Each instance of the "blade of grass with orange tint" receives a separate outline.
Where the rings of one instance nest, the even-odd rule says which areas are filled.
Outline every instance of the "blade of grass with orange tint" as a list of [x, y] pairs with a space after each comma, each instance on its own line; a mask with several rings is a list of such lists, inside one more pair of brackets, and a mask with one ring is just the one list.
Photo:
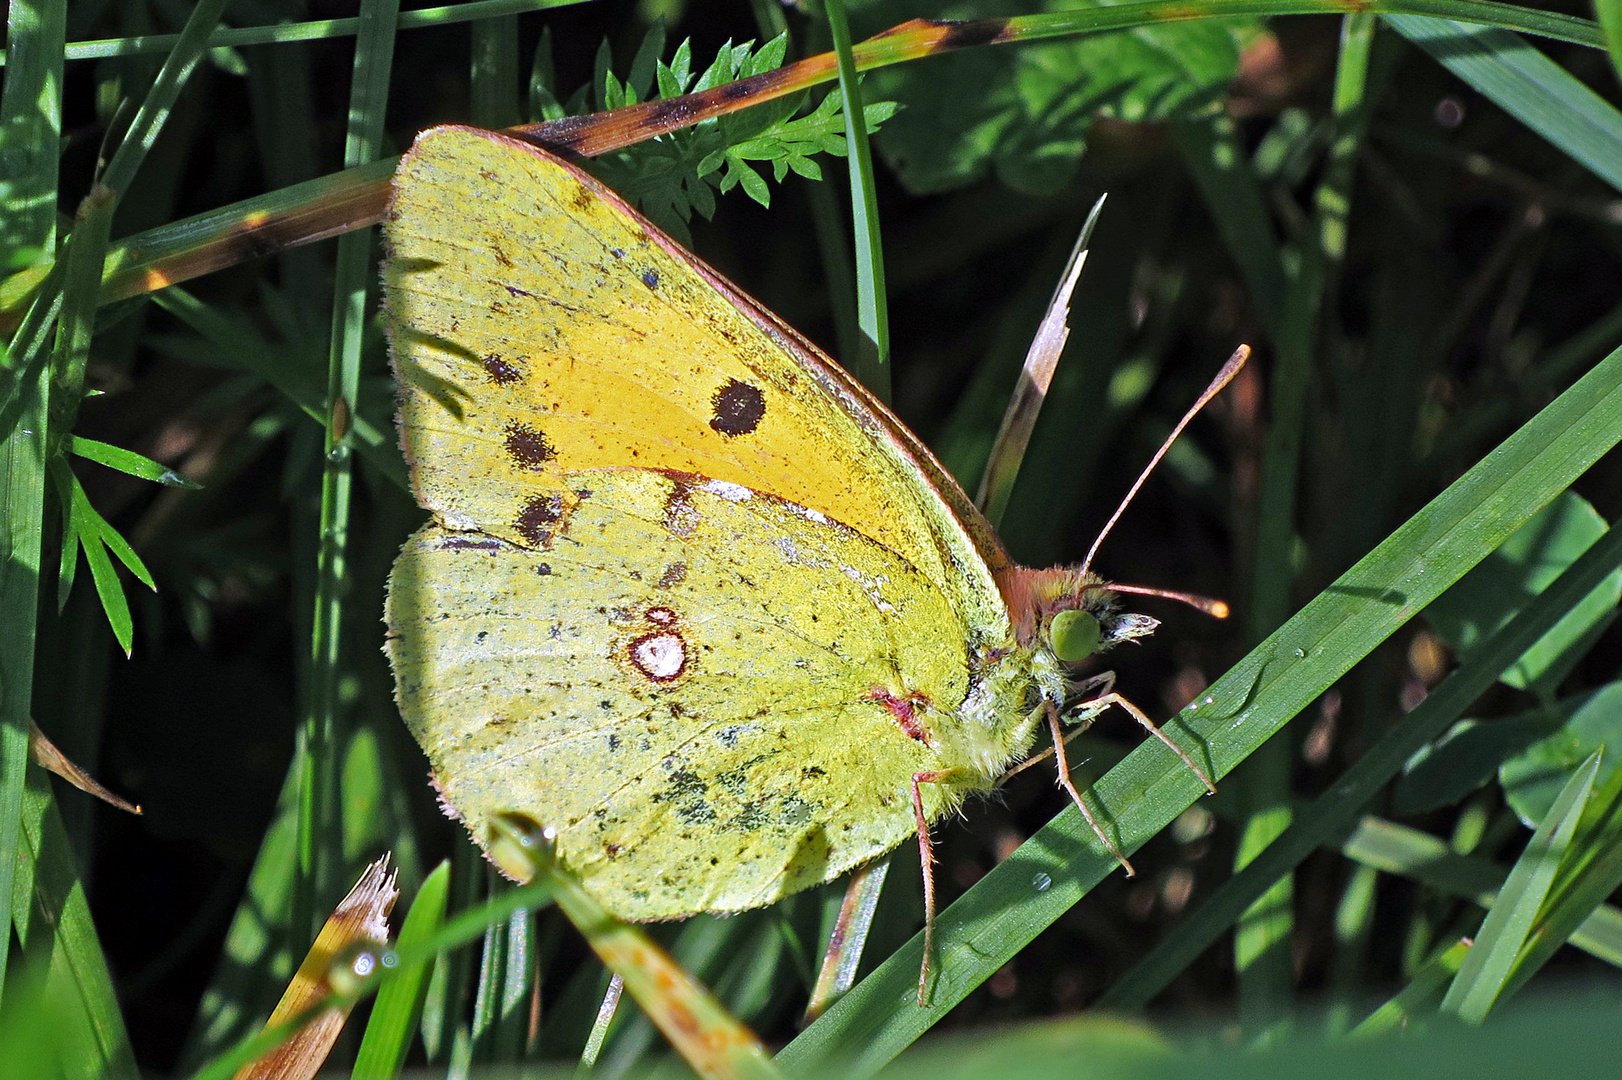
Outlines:
[[[356, 945], [383, 945], [388, 937], [387, 917], [399, 895], [386, 855], [370, 865], [323, 926], [265, 1027], [270, 1032], [320, 1005], [334, 994], [331, 978], [336, 960]], [[271, 1051], [237, 1070], [232, 1080], [307, 1080], [321, 1068], [347, 1017], [348, 1007], [335, 1007], [321, 1010]]]
[[506, 872], [521, 879], [547, 883], [554, 900], [606, 966], [623, 980], [624, 987], [696, 1074], [704, 1080], [785, 1080], [756, 1034], [729, 1013], [719, 1001], [643, 931], [612, 916], [553, 857], [553, 834], [522, 814], [502, 814], [491, 823], [490, 858]]
[[[1423, 15], [1489, 25], [1603, 50], [1603, 33], [1595, 22], [1514, 5], [1459, 0], [1152, 0], [1108, 7], [975, 21], [910, 20], [853, 47], [857, 69], [864, 71], [972, 47], [1024, 43], [1202, 19], [1358, 12]], [[394, 162], [391, 158], [331, 175], [142, 233], [113, 248], [103, 289], [103, 303], [145, 293], [258, 257], [375, 224], [383, 215]], [[587, 158], [829, 82], [838, 77], [834, 53], [826, 53], [701, 92], [511, 130], [560, 154]], [[13, 326], [48, 268], [34, 268], [0, 281], [0, 328]]]

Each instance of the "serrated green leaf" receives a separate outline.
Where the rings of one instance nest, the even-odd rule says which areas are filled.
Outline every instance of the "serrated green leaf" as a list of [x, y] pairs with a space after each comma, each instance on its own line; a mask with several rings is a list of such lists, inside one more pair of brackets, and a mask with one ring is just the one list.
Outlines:
[[786, 32], [766, 42], [754, 56], [746, 59], [742, 66], [742, 75], [746, 77], [777, 69], [782, 66], [787, 53], [788, 37]]
[[[921, 64], [899, 65], [869, 73], [865, 87], [872, 97], [898, 100], [906, 108], [875, 142], [879, 151], [909, 189], [920, 194], [955, 189], [993, 173], [1010, 188], [1031, 194], [1055, 191], [1068, 181], [1085, 150], [1093, 120], [1100, 115], [1134, 121], [1157, 121], [1195, 114], [1214, 105], [1237, 72], [1240, 46], [1258, 31], [1260, 23], [1245, 19], [1175, 23], [1011, 49], [970, 49]], [[851, 13], [869, 26], [891, 26], [917, 14], [933, 18], [983, 18], [1106, 5], [1096, 0], [1044, 0], [1036, 4], [999, 0], [924, 6], [910, 0], [855, 0]]]
[[765, 180], [752, 168], [740, 161], [733, 160], [731, 173], [736, 175], [744, 190], [750, 197], [763, 206], [770, 206], [770, 190]]
[[678, 46], [669, 65], [669, 69], [685, 93], [693, 78], [691, 70], [692, 49], [690, 39], [684, 39]]
[[203, 485], [182, 476], [171, 469], [138, 453], [95, 440], [75, 435], [70, 438], [69, 451], [76, 455], [138, 478], [173, 487], [200, 491]]
[[811, 158], [798, 154], [794, 154], [786, 158], [787, 166], [800, 176], [815, 181], [820, 181], [822, 177], [820, 166]]
[[716, 57], [700, 76], [693, 88], [693, 92], [700, 92], [733, 80], [737, 68], [733, 61], [732, 45], [729, 40], [719, 49]]
[[645, 34], [631, 65], [626, 80], [626, 87], [637, 100], [645, 100], [653, 87], [659, 59], [664, 50], [666, 35], [662, 24], [655, 24]]
[[657, 72], [657, 87], [660, 98], [667, 99], [681, 95], [684, 91], [684, 80], [668, 66], [661, 62]]
[[[837, 94], [824, 94], [810, 113], [795, 120], [810, 95], [800, 92], [759, 105], [593, 160], [592, 170], [680, 242], [688, 239], [687, 223], [695, 212], [707, 219], [715, 214], [715, 194], [741, 187], [755, 202], [770, 205], [770, 186], [764, 175], [744, 165], [746, 161], [774, 161], [771, 179], [781, 183], [790, 169], [807, 178], [821, 179], [821, 170], [805, 158], [823, 151], [845, 155], [844, 122]], [[781, 66], [787, 41], [780, 35], [752, 54], [750, 43], [724, 45], [693, 88], [700, 89]], [[657, 65], [657, 82], [661, 96], [675, 96], [689, 83], [690, 45], [684, 40], [669, 65]], [[621, 84], [604, 68], [595, 84], [605, 98], [615, 98]], [[878, 102], [863, 111], [875, 124], [895, 114], [895, 103]]]
[[706, 219], [713, 218], [717, 207], [712, 189], [705, 183], [701, 181], [696, 181], [687, 192], [693, 209]]
[[98, 537], [80, 534], [80, 541], [94, 584], [110, 626], [121, 649], [127, 657], [131, 654], [133, 643], [133, 626], [131, 614], [122, 586], [107, 550]]

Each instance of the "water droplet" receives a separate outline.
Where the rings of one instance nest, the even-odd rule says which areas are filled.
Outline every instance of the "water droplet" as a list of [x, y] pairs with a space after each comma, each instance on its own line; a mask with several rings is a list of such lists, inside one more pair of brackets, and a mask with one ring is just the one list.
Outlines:
[[1293, 649], [1294, 656], [1298, 659], [1305, 659], [1307, 655], [1306, 651], [1300, 648]]
[[1039, 872], [1032, 878], [1032, 886], [1039, 892], [1045, 891], [1052, 885], [1052, 879], [1046, 872]]
[[359, 941], [338, 952], [327, 969], [327, 980], [334, 992], [345, 995], [359, 994], [366, 980], [375, 974], [383, 959], [384, 948], [378, 943]]
[[1210, 705], [1215, 703], [1214, 696], [1208, 695], [1201, 702], [1202, 705]]

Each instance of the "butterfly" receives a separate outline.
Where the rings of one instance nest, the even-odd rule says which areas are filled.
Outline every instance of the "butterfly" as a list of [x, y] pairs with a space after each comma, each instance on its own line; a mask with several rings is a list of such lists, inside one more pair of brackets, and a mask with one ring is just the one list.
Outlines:
[[[633, 921], [755, 909], [868, 863], [916, 835], [922, 849], [927, 910], [934, 911], [929, 827], [1026, 758], [1046, 731], [1063, 761], [1062, 725], [1122, 705], [1211, 785], [1206, 774], [1103, 678], [1077, 680], [1074, 663], [1154, 631], [1156, 619], [1120, 610], [1121, 592], [1174, 593], [1107, 583], [1084, 566], [1036, 570], [1014, 564], [984, 517], [925, 447], [887, 409], [814, 346], [682, 248], [588, 174], [514, 136], [452, 125], [424, 131], [400, 163], [384, 225], [386, 314], [399, 396], [398, 424], [416, 495], [431, 519], [407, 541], [391, 572], [385, 620], [400, 713], [427, 756], [445, 805], [481, 843], [494, 814], [518, 809], [556, 831], [557, 857], [611, 912]], [[1060, 776], [1105, 847], [1131, 868], [1060, 768]]]

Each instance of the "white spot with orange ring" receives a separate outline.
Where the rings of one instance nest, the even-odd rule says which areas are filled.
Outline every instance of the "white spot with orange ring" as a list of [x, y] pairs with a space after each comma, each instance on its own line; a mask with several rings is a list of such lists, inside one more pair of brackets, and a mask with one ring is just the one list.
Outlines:
[[680, 675], [686, 664], [685, 646], [681, 637], [674, 633], [668, 632], [644, 636], [631, 643], [630, 654], [633, 662], [642, 673], [654, 681], [670, 681]]

